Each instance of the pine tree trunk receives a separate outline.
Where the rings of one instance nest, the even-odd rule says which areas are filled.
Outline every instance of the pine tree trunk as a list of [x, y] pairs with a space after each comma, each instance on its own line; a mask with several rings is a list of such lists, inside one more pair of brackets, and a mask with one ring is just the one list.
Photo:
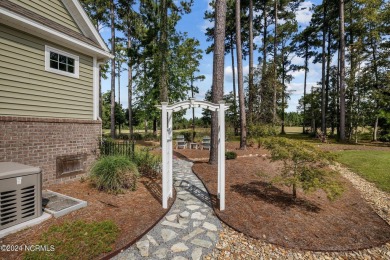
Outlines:
[[[119, 107], [121, 107], [120, 104], [121, 104], [120, 101], [120, 70], [121, 66], [120, 61], [118, 61], [117, 68], [118, 72], [117, 70], [118, 76], [118, 103]], [[121, 124], [119, 124], [119, 135], [121, 135]]]
[[275, 19], [274, 24], [275, 22], [274, 34], [275, 32], [274, 39], [274, 51], [273, 70], [274, 74], [273, 87], [273, 125], [277, 124], [276, 123], [276, 119], [277, 101], [277, 32], [278, 26], [277, 28], [278, 22], [278, 0], [274, 0], [274, 5]]
[[241, 27], [241, 20], [240, 22], [241, 15], [240, 0], [236, 0], [235, 14], [236, 28], [236, 43], [237, 59], [238, 81], [238, 91], [239, 99], [240, 121], [240, 149], [246, 149], [246, 124], [245, 103], [244, 99], [243, 78], [243, 67], [242, 62]]
[[[216, 0], [215, 5], [214, 49], [213, 58], [213, 73], [212, 96], [212, 102], [217, 103], [223, 99], [223, 93], [224, 89], [223, 85], [224, 81], [224, 66], [225, 44], [226, 11], [227, 9], [226, 0]], [[210, 155], [209, 164], [218, 164], [218, 116], [216, 112], [211, 112], [211, 134]]]
[[[129, 135], [129, 139], [132, 140], [133, 140], [133, 127], [132, 120], [133, 122], [132, 111], [132, 80], [133, 82], [132, 72], [131, 57], [128, 57], [128, 113], [129, 111], [128, 117]], [[130, 26], [128, 26], [128, 32], [127, 47], [129, 50], [132, 46], [131, 45], [131, 36], [130, 38], [131, 33]], [[128, 19], [128, 25], [130, 25], [130, 21]]]
[[306, 117], [306, 101], [305, 96], [306, 98], [307, 84], [307, 80], [308, 62], [308, 44], [306, 41], [305, 52], [305, 60], [304, 67], [305, 65], [304, 80], [304, 86], [303, 103], [303, 132], [301, 133], [305, 133]]
[[[327, 62], [326, 73], [326, 80], [325, 82], [326, 86], [325, 91], [325, 119], [328, 114], [329, 104], [329, 98], [330, 80], [330, 76], [331, 58], [331, 31], [330, 26], [328, 26], [328, 30], [327, 49], [327, 59], [326, 64]], [[326, 124], [325, 126], [325, 130], [324, 134], [326, 134], [327, 126]]]
[[167, 66], [168, 44], [168, 38], [167, 40], [168, 34], [168, 26], [167, 21], [168, 11], [167, 0], [161, 0], [161, 7], [160, 5], [161, 11], [161, 45], [160, 54], [161, 64], [160, 87], [161, 90], [160, 95], [160, 101], [163, 102], [168, 102], [168, 84], [167, 80], [168, 76]]
[[326, 134], [326, 113], [325, 108], [326, 108], [325, 104], [325, 100], [326, 96], [325, 89], [326, 86], [325, 81], [326, 73], [325, 75], [326, 63], [326, 42], [327, 22], [326, 23], [327, 15], [327, 1], [324, 1], [323, 5], [324, 7], [323, 14], [322, 43], [322, 80], [321, 78], [322, 84], [321, 107], [321, 129], [322, 133]]
[[[115, 130], [115, 56], [111, 61], [111, 138], [115, 138], [116, 135]], [[110, 0], [110, 10], [111, 30], [111, 53], [114, 57], [115, 55], [115, 10], [114, 1]]]
[[249, 0], [249, 91], [248, 112], [248, 119], [250, 124], [252, 124], [253, 120], [253, 108], [255, 92], [254, 88], [253, 79], [253, 27], [253, 0]]
[[283, 47], [281, 56], [282, 68], [282, 105], [282, 116], [281, 129], [281, 133], [282, 135], [286, 134], [285, 131], [285, 70], [284, 53], [284, 47]]
[[230, 49], [231, 54], [232, 64], [232, 68], [233, 86], [233, 96], [234, 100], [233, 100], [234, 118], [234, 132], [237, 137], [238, 133], [237, 116], [237, 103], [236, 84], [235, 71], [234, 52], [234, 44], [233, 37], [234, 36], [230, 35], [231, 39], [231, 45], [230, 43], [231, 51]]
[[340, 30], [340, 139], [341, 141], [345, 141], [345, 36], [344, 15], [344, 0], [340, 0], [340, 26], [339, 24]]

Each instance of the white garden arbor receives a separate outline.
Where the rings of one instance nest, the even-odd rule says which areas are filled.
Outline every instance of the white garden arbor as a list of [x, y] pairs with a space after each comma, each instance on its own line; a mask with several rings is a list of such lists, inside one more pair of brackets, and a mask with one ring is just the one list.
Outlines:
[[162, 110], [162, 123], [161, 127], [162, 139], [162, 202], [163, 208], [168, 208], [168, 199], [173, 196], [173, 130], [172, 126], [173, 116], [173, 112], [177, 112], [184, 109], [195, 108], [202, 108], [218, 112], [218, 149], [219, 147], [218, 156], [218, 197], [220, 201], [220, 210], [225, 210], [225, 112], [228, 108], [230, 104], [225, 104], [225, 101], [221, 101], [217, 104], [205, 101], [197, 101], [191, 98], [191, 99], [168, 105], [168, 102], [163, 102], [157, 107]]

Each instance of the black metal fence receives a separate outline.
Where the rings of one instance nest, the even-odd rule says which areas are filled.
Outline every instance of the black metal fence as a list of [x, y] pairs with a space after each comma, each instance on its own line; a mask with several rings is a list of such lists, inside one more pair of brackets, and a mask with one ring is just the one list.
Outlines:
[[122, 141], [118, 142], [118, 141], [107, 140], [103, 140], [101, 143], [100, 150], [100, 154], [104, 156], [113, 155], [118, 155], [127, 156], [133, 158], [134, 158], [134, 149], [135, 145], [134, 142], [126, 140], [127, 141]]

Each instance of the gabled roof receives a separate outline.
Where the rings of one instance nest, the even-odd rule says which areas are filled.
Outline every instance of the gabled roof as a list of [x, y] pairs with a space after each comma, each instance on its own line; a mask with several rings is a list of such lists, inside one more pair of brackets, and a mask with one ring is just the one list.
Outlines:
[[100, 59], [107, 59], [112, 57], [105, 43], [80, 4], [77, 0], [61, 0], [83, 33], [81, 34], [34, 12], [7, 0], [0, 0], [0, 23], [15, 27], [20, 30], [33, 34], [73, 49], [81, 51], [92, 56], [96, 56]]

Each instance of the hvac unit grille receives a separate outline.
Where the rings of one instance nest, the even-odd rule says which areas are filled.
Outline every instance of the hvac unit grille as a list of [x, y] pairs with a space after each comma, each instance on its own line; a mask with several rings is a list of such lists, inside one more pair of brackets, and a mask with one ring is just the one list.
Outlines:
[[39, 169], [15, 163], [0, 163], [0, 230], [4, 229], [41, 216], [42, 212], [41, 178], [41, 173]]
[[21, 194], [22, 202], [21, 200], [22, 206], [21, 208], [22, 218], [26, 218], [30, 216], [33, 216], [35, 212], [35, 186], [28, 186], [30, 187], [23, 188]]
[[0, 203], [1, 211], [0, 222], [2, 226], [17, 221], [17, 196], [16, 190], [10, 190], [12, 191], [8, 191], [2, 192], [0, 194]]

